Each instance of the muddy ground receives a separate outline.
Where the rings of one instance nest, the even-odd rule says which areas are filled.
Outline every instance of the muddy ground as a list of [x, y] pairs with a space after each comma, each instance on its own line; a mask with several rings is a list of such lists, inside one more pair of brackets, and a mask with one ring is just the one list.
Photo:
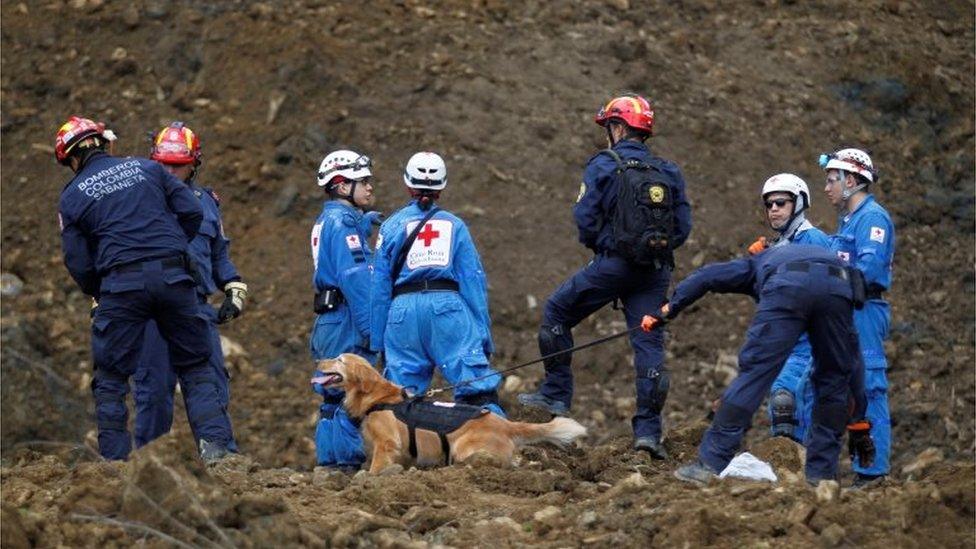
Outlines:
[[[903, 545], [972, 546], [974, 527], [974, 119], [974, 11], [972, 2], [832, 1], [531, 2], [235, 2], [54, 0], [0, 4], [1, 265], [3, 273], [0, 423], [3, 546], [168, 544], [270, 546], [319, 544], [376, 546], [471, 545]], [[678, 254], [677, 277], [706, 262], [734, 258], [763, 230], [757, 194], [763, 179], [782, 170], [800, 174], [814, 190], [813, 222], [832, 232], [836, 218], [821, 194], [816, 155], [843, 144], [868, 148], [883, 174], [875, 194], [893, 215], [898, 232], [889, 355], [894, 448], [892, 479], [867, 491], [817, 494], [803, 485], [795, 446], [765, 437], [766, 419], [758, 415], [749, 448], [778, 466], [777, 486], [724, 482], [703, 491], [676, 483], [669, 473], [692, 454], [709, 405], [735, 373], [735, 356], [753, 306], [746, 297], [709, 297], [670, 326], [669, 363], [675, 381], [667, 406], [669, 462], [654, 462], [629, 450], [629, 421], [634, 402], [628, 347], [620, 341], [578, 354], [576, 415], [591, 431], [579, 449], [526, 449], [512, 470], [481, 464], [373, 477], [314, 470], [315, 396], [308, 388], [307, 332], [312, 321], [308, 232], [322, 202], [313, 174], [323, 155], [340, 145], [360, 149], [375, 158], [380, 209], [389, 212], [406, 201], [398, 173], [408, 156], [422, 147], [445, 155], [452, 182], [441, 203], [468, 220], [488, 272], [499, 367], [533, 358], [541, 304], [558, 283], [587, 260], [569, 215], [584, 162], [602, 143], [591, 115], [612, 93], [637, 90], [653, 98], [659, 119], [652, 149], [683, 166], [693, 208], [693, 236]], [[145, 155], [145, 133], [175, 118], [185, 120], [205, 140], [202, 182], [218, 189], [235, 260], [252, 290], [245, 315], [222, 331], [231, 342], [232, 416], [245, 455], [208, 472], [194, 461], [182, 415], [175, 433], [135, 454], [127, 464], [99, 463], [84, 446], [93, 444], [87, 301], [61, 265], [55, 203], [68, 173], [53, 162], [53, 133], [72, 112], [104, 120], [121, 136], [118, 152]], [[576, 329], [577, 342], [622, 329], [620, 313], [607, 309]], [[514, 393], [536, 385], [542, 370], [529, 368], [506, 381], [503, 398], [517, 416]]]

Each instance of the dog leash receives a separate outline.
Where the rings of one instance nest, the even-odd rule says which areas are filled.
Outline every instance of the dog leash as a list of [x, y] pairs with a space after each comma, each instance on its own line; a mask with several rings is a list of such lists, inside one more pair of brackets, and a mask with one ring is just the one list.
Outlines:
[[535, 364], [539, 363], [554, 357], [580, 350], [610, 341], [621, 337], [641, 328], [641, 324], [631, 328], [579, 345], [555, 352], [527, 362], [499, 371], [460, 382], [456, 384], [440, 388], [428, 389], [425, 393], [425, 397], [431, 397], [439, 393], [454, 389], [466, 385], [494, 376], [501, 376], [510, 372]]

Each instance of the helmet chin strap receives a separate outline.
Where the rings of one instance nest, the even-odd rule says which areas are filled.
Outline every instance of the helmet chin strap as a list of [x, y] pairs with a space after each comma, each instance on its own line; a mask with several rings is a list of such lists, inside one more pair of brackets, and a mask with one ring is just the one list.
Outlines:
[[[846, 203], [853, 195], [867, 187], [866, 184], [861, 183], [854, 187], [849, 189], [844, 189], [841, 196], [842, 200]], [[840, 170], [844, 175], [845, 180], [849, 173], [844, 170]]]

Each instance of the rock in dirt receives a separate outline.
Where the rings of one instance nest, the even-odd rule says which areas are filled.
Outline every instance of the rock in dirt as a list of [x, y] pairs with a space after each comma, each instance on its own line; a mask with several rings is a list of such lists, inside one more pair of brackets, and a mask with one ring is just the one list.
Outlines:
[[901, 471], [905, 475], [920, 473], [929, 467], [944, 460], [943, 450], [935, 447], [929, 447], [918, 455], [914, 461], [904, 466]]
[[828, 503], [839, 500], [840, 496], [840, 486], [838, 482], [834, 480], [821, 480], [816, 487], [816, 493], [817, 501], [821, 503]]
[[826, 545], [829, 547], [836, 547], [842, 543], [846, 534], [845, 529], [838, 524], [832, 523], [821, 531], [821, 537]]
[[538, 522], [546, 524], [549, 524], [553, 522], [562, 514], [562, 510], [558, 507], [552, 506], [547, 506], [533, 514], [533, 519]]
[[0, 295], [12, 297], [20, 294], [24, 285], [23, 281], [16, 275], [12, 273], [2, 273], [0, 276]]

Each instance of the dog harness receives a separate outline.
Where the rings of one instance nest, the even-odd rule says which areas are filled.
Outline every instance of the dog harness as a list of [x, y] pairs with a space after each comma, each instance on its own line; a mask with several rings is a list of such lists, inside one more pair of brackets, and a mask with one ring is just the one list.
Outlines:
[[418, 455], [416, 439], [416, 430], [420, 429], [434, 432], [439, 436], [446, 466], [450, 464], [450, 446], [447, 435], [455, 431], [469, 421], [490, 413], [488, 409], [483, 407], [446, 402], [434, 401], [423, 401], [421, 397], [412, 397], [395, 404], [385, 403], [375, 405], [367, 411], [366, 415], [379, 411], [392, 411], [397, 419], [405, 423], [408, 429], [409, 443], [409, 452], [412, 458], [416, 459]]

